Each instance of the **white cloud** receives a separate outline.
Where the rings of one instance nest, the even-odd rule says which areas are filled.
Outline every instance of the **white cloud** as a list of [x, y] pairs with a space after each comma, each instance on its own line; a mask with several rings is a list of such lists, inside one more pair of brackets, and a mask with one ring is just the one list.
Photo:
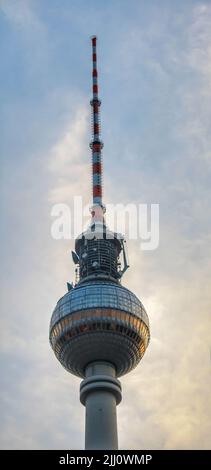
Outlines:
[[80, 107], [78, 108], [72, 120], [66, 124], [66, 130], [53, 147], [50, 152], [49, 161], [49, 169], [54, 175], [55, 180], [49, 194], [49, 199], [51, 203], [72, 202], [74, 196], [81, 195], [87, 199], [87, 189], [91, 191], [91, 152], [88, 146], [88, 119], [89, 113], [87, 107]]
[[0, 8], [8, 20], [13, 24], [23, 29], [34, 28], [38, 31], [39, 30], [43, 29], [43, 25], [36, 15], [34, 7], [34, 2], [30, 0], [1, 0]]

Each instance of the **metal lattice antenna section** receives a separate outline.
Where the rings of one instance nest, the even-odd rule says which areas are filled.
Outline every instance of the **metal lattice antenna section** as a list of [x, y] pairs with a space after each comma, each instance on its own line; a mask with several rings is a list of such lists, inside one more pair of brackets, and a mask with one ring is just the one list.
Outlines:
[[102, 200], [102, 161], [101, 152], [103, 145], [100, 139], [100, 107], [101, 103], [98, 97], [98, 83], [97, 60], [97, 54], [96, 47], [97, 37], [94, 35], [91, 39], [92, 43], [92, 66], [93, 64], [92, 73], [92, 78], [93, 82], [92, 87], [93, 97], [90, 103], [92, 107], [93, 136], [93, 140], [90, 144], [92, 151], [92, 175], [93, 205], [98, 205], [103, 207]]

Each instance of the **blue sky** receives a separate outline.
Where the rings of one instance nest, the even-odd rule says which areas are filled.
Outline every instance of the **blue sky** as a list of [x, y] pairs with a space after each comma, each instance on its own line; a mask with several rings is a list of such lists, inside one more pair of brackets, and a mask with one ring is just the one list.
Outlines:
[[123, 282], [141, 298], [149, 314], [152, 339], [142, 364], [129, 376], [122, 379], [124, 398], [118, 409], [120, 448], [210, 448], [210, 442], [210, 290], [210, 163], [211, 27], [211, 1], [116, 1], [0, 0], [0, 49], [1, 63], [0, 84], [1, 106], [0, 114], [1, 124], [0, 154], [2, 171], [0, 200], [2, 223], [1, 248], [2, 280], [2, 337], [0, 345], [2, 361], [2, 423], [1, 448], [83, 448], [84, 409], [79, 403], [79, 380], [67, 374], [56, 361], [48, 344], [48, 327], [51, 313], [58, 298], [65, 293], [67, 280], [72, 280], [74, 274], [69, 252], [73, 247], [73, 241], [54, 241], [50, 234], [52, 204], [59, 202], [71, 204], [74, 196], [82, 194], [87, 203], [91, 198], [90, 155], [88, 144], [90, 140], [91, 55], [90, 35], [98, 34], [99, 73], [104, 167], [105, 203], [160, 203], [160, 246], [155, 252], [139, 252], [139, 242], [128, 240], [130, 267]]

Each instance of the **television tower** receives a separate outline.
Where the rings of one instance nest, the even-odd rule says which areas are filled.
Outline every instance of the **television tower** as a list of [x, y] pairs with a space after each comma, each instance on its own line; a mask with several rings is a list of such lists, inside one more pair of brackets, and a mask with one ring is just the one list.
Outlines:
[[98, 75], [97, 70], [96, 35], [92, 39], [93, 81], [93, 96], [91, 102], [93, 122], [93, 138], [90, 144], [92, 152], [92, 159], [93, 203], [91, 209], [91, 221], [89, 227], [75, 241], [75, 250], [72, 254], [73, 261], [76, 265], [77, 281], [75, 285], [67, 283], [68, 291], [58, 302], [53, 312], [50, 325], [50, 343], [57, 358], [67, 371], [83, 379], [80, 386], [80, 401], [86, 408], [85, 443], [85, 449], [118, 449], [116, 406], [121, 402], [122, 395], [119, 377], [129, 372], [136, 367], [143, 356], [148, 345], [150, 336], [148, 316], [140, 300], [129, 290], [121, 285], [121, 279], [128, 266], [125, 248], [125, 241], [123, 236], [109, 230], [105, 221], [105, 207], [102, 201], [102, 164], [101, 153], [103, 145], [100, 139], [100, 101], [98, 97]]

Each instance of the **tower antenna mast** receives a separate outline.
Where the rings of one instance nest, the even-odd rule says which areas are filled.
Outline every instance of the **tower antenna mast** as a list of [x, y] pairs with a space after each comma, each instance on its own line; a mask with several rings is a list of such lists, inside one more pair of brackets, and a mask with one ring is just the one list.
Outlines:
[[98, 82], [97, 59], [97, 48], [96, 50], [97, 37], [93, 35], [91, 39], [92, 41], [92, 91], [93, 95], [90, 103], [92, 107], [93, 138], [90, 144], [92, 151], [92, 185], [93, 201], [93, 205], [97, 204], [102, 207], [102, 161], [101, 151], [103, 147], [103, 144], [100, 139], [100, 108], [101, 102], [98, 96]]

